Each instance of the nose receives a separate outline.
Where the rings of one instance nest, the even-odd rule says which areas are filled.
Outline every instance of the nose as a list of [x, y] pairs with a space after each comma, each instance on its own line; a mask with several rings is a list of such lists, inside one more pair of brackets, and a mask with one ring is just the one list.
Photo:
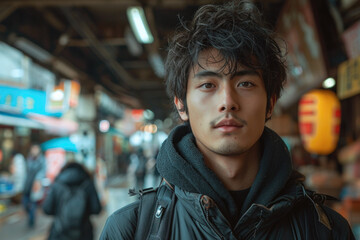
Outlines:
[[239, 109], [239, 104], [238, 102], [236, 90], [228, 86], [224, 86], [224, 87], [220, 93], [220, 100], [219, 111], [222, 112], [227, 112], [238, 111]]

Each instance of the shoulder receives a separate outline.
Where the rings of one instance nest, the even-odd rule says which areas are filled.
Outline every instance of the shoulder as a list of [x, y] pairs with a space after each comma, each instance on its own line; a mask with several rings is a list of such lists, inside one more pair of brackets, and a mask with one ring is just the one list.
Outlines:
[[[297, 215], [303, 215], [303, 229], [306, 229], [311, 232], [316, 233], [317, 239], [329, 239], [330, 235], [333, 237], [330, 239], [354, 239], [354, 237], [350, 226], [347, 220], [341, 215], [337, 212], [331, 208], [323, 204], [319, 203], [310, 202], [306, 207], [304, 206], [297, 210], [301, 210], [301, 213]], [[311, 228], [308, 227], [311, 226]]]
[[109, 216], [106, 222], [100, 238], [102, 240], [120, 239], [129, 240], [134, 238], [137, 222], [137, 214], [139, 205], [139, 201], [135, 201], [135, 202], [128, 205], [114, 212], [113, 214]]
[[335, 239], [354, 239], [354, 237], [350, 226], [348, 222], [344, 217], [334, 210], [326, 206], [322, 206], [326, 214], [329, 219], [331, 225], [334, 238]]

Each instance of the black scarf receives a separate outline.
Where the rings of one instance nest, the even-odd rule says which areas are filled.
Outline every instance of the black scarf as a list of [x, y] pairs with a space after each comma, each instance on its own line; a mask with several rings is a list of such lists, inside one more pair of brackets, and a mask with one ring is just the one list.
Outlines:
[[[194, 137], [188, 124], [184, 124], [174, 128], [161, 147], [157, 159], [157, 168], [161, 176], [165, 178], [170, 183], [175, 185], [180, 188], [189, 192], [204, 194], [212, 198], [222, 212], [228, 219], [238, 212], [237, 206], [229, 192], [215, 174], [215, 173], [206, 166], [203, 160], [203, 156], [196, 146]], [[284, 143], [278, 135], [270, 129], [265, 127], [262, 137], [264, 148], [263, 155], [261, 159], [258, 173], [240, 212], [243, 213], [249, 208], [252, 203], [257, 203], [265, 205], [271, 201], [284, 187], [290, 176], [292, 171], [292, 167], [289, 153]]]

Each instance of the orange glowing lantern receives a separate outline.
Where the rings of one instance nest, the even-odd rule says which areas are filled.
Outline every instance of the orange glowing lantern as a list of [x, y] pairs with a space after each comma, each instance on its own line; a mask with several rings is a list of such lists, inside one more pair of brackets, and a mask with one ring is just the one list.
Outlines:
[[312, 90], [303, 96], [300, 101], [298, 113], [299, 117], [299, 128], [304, 148], [310, 153], [325, 155], [329, 154], [335, 150], [339, 137], [341, 117], [341, 112], [340, 103], [336, 95], [332, 91], [326, 90]]

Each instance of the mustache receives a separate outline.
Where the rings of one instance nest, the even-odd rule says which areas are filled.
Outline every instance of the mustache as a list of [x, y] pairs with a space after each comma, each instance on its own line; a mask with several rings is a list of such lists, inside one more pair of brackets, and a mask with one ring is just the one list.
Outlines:
[[213, 127], [215, 127], [217, 123], [224, 119], [231, 118], [239, 122], [243, 125], [247, 125], [247, 121], [246, 121], [243, 119], [231, 113], [226, 113], [216, 118], [210, 122], [210, 126]]

